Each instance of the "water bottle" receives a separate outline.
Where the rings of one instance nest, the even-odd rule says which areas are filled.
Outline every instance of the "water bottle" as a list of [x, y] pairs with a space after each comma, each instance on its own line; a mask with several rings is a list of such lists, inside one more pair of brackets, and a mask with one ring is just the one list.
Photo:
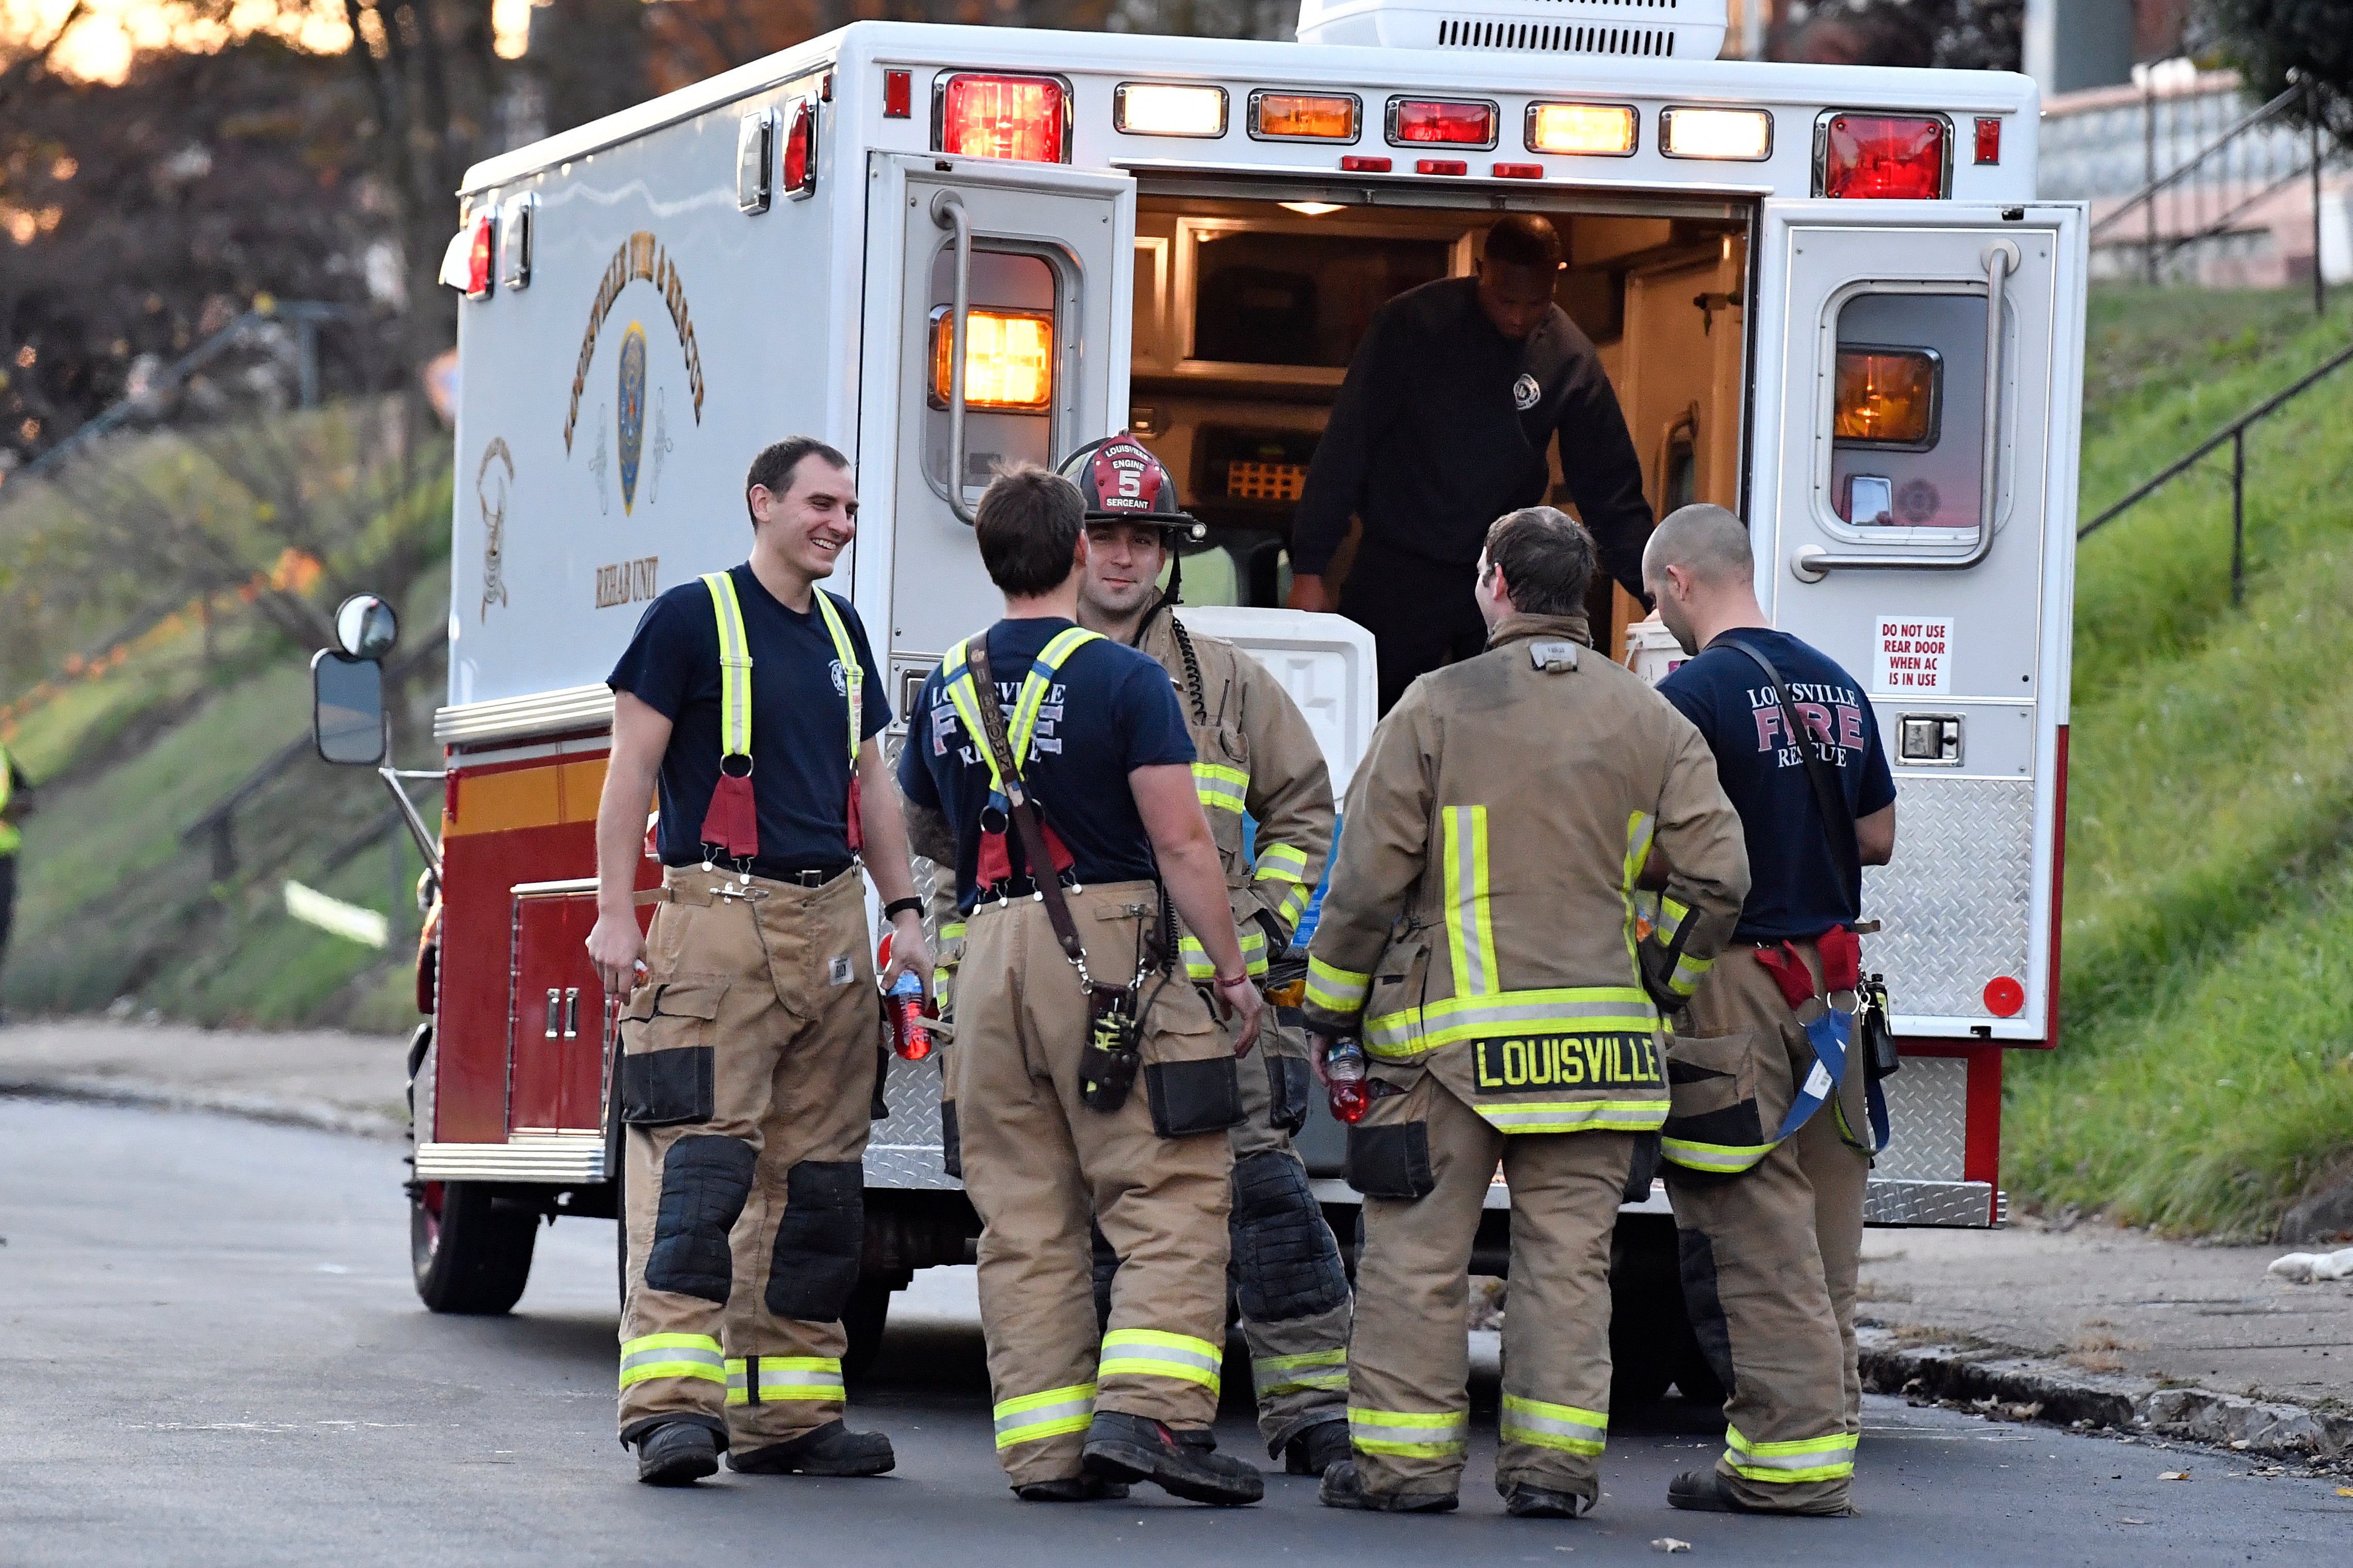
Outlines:
[[[919, 1062], [927, 1058], [934, 1048], [932, 1034], [923, 1025], [931, 1010], [920, 976], [911, 968], [902, 971], [885, 994], [891, 1024], [894, 1054], [903, 1059]], [[892, 940], [887, 932], [881, 939], [877, 956], [878, 966], [888, 968]]]
[[1353, 1037], [1334, 1040], [1326, 1051], [1325, 1063], [1331, 1112], [1340, 1121], [1352, 1125], [1361, 1119], [1369, 1104], [1366, 1058], [1361, 1044]]

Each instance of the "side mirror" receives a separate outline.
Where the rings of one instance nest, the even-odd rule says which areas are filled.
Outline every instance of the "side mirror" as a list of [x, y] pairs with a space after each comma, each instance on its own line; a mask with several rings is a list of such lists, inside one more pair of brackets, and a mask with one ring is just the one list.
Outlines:
[[397, 638], [397, 618], [390, 605], [376, 595], [363, 593], [347, 598], [338, 608], [335, 618], [337, 641], [344, 653], [354, 659], [377, 660], [389, 653]]
[[385, 760], [386, 742], [381, 666], [372, 658], [356, 658], [327, 648], [315, 654], [311, 666], [314, 702], [314, 742], [320, 756], [329, 763], [375, 766]]

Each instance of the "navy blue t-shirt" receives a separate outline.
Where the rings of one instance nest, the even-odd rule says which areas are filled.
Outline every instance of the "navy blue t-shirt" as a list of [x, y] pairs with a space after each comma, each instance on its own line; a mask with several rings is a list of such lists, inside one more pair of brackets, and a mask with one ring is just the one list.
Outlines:
[[[1743, 822], [1752, 879], [1734, 940], [1746, 942], [1817, 936], [1832, 925], [1854, 921], [1860, 911], [1859, 878], [1849, 882], [1838, 870], [1809, 776], [1764, 672], [1747, 655], [1719, 639], [1662, 682], [1659, 691], [1702, 731], [1715, 754], [1719, 780]], [[1896, 795], [1872, 706], [1852, 677], [1828, 657], [1787, 633], [1751, 627], [1736, 634], [1759, 648], [1788, 685], [1787, 695], [1815, 740], [1816, 754], [1832, 765], [1854, 817], [1866, 816], [1892, 804]]]
[[[1189, 764], [1196, 756], [1171, 680], [1159, 662], [1134, 649], [1098, 637], [1083, 644], [1064, 661], [1039, 712], [1032, 756], [1022, 762], [1022, 773], [1043, 817], [1072, 854], [1073, 874], [1082, 886], [1149, 879], [1157, 874], [1148, 835], [1135, 806], [1127, 774], [1145, 765]], [[975, 904], [979, 816], [991, 789], [983, 738], [966, 735], [938, 671], [934, 669], [922, 689], [899, 767], [900, 784], [910, 802], [944, 814], [956, 834], [958, 904], [968, 912]], [[1018, 689], [1038, 653], [1073, 623], [1059, 618], [1002, 620], [987, 632], [987, 652], [1009, 732]], [[1021, 860], [1017, 840], [1010, 847], [1017, 866]]]
[[[807, 614], [793, 611], [768, 593], [746, 563], [731, 568], [751, 659], [753, 782], [760, 852], [750, 867], [754, 875], [771, 878], [848, 863], [847, 804], [849, 778], [846, 679], [823, 616], [813, 601]], [[665, 866], [699, 865], [704, 858], [699, 836], [719, 773], [721, 752], [721, 688], [717, 622], [710, 589], [699, 578], [665, 592], [649, 605], [607, 684], [635, 696], [673, 721], [659, 771], [658, 850]], [[829, 595], [864, 668], [861, 741], [887, 728], [892, 716], [861, 620], [847, 600]]]

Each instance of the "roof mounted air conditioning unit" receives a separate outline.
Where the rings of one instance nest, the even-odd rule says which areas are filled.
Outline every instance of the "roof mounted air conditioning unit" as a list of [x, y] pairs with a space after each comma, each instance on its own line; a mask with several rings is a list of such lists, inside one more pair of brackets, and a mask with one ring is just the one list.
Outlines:
[[1711, 59], [1720, 52], [1726, 30], [1728, 0], [1302, 0], [1296, 37], [1304, 43], [1567, 55]]

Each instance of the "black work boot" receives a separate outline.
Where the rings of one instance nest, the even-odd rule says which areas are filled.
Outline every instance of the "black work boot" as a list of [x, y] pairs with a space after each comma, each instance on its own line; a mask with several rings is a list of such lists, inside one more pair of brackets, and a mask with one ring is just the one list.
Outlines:
[[717, 1471], [719, 1448], [716, 1435], [707, 1426], [693, 1421], [670, 1421], [650, 1428], [637, 1439], [639, 1482], [658, 1486], [686, 1486]]
[[1734, 1497], [1722, 1486], [1719, 1475], [1712, 1469], [1682, 1472], [1671, 1482], [1667, 1492], [1670, 1506], [1680, 1510], [1735, 1513], [1755, 1511]]
[[1451, 1492], [1441, 1493], [1373, 1495], [1364, 1490], [1358, 1469], [1353, 1460], [1340, 1460], [1325, 1471], [1318, 1489], [1318, 1500], [1324, 1506], [1373, 1511], [1409, 1512], [1448, 1512], [1458, 1508], [1458, 1496]]
[[1125, 1500], [1130, 1493], [1126, 1482], [1109, 1480], [1092, 1473], [1073, 1477], [1023, 1484], [1014, 1488], [1017, 1497], [1026, 1502], [1070, 1502]]
[[1315, 1423], [1294, 1434], [1283, 1446], [1282, 1453], [1287, 1475], [1321, 1477], [1333, 1464], [1350, 1458], [1351, 1447], [1348, 1427], [1345, 1416], [1336, 1415]]
[[1214, 1438], [1208, 1430], [1176, 1432], [1159, 1421], [1124, 1413], [1099, 1411], [1092, 1416], [1082, 1461], [1089, 1473], [1107, 1479], [1124, 1481], [1149, 1480], [1177, 1498], [1221, 1506], [1239, 1506], [1261, 1500], [1264, 1480], [1254, 1466], [1214, 1453]]
[[831, 1477], [860, 1477], [878, 1475], [893, 1469], [896, 1458], [888, 1436], [879, 1433], [852, 1433], [838, 1419], [792, 1439], [740, 1454], [730, 1452], [726, 1463], [733, 1471], [754, 1474], [799, 1474]]
[[1503, 1491], [1506, 1512], [1513, 1517], [1576, 1519], [1591, 1510], [1593, 1502], [1582, 1494], [1536, 1487], [1525, 1482], [1513, 1482]]

